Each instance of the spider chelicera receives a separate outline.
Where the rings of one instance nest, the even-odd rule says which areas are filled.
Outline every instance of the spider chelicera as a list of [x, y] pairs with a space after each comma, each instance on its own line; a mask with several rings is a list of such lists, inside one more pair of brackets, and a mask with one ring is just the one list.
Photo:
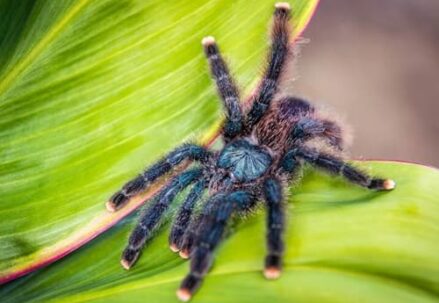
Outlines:
[[[285, 211], [284, 190], [289, 182], [298, 177], [297, 172], [304, 163], [308, 163], [327, 172], [343, 176], [350, 182], [372, 190], [392, 190], [396, 183], [389, 179], [372, 178], [339, 158], [343, 147], [343, 136], [341, 128], [334, 122], [320, 117], [312, 105], [303, 99], [278, 94], [279, 81], [293, 52], [289, 26], [290, 8], [289, 3], [276, 3], [271, 34], [272, 38], [267, 65], [256, 91], [250, 97], [249, 109], [245, 109], [240, 102], [238, 90], [221, 55], [213, 37], [205, 37], [202, 42], [212, 75], [225, 108], [225, 121], [222, 127], [224, 146], [221, 150], [211, 150], [195, 144], [185, 144], [175, 149], [135, 178], [124, 185], [122, 189], [113, 195], [107, 204], [109, 211], [115, 211], [121, 207], [133, 196], [143, 191], [158, 178], [173, 170], [178, 165], [188, 159], [198, 164], [172, 178], [168, 183], [152, 200], [150, 207], [144, 212], [129, 239], [128, 244], [123, 253], [121, 263], [128, 270], [138, 258], [142, 248], [151, 237], [154, 229], [158, 227], [161, 218], [176, 196], [191, 184], [191, 189], [176, 215], [169, 238], [170, 248], [184, 258], [190, 258], [190, 272], [183, 280], [177, 294], [181, 300], [188, 301], [200, 285], [212, 264], [213, 252], [223, 238], [228, 220], [235, 215], [252, 210], [260, 203], [265, 204], [267, 215], [267, 251], [264, 274], [269, 280], [280, 276], [284, 249]], [[312, 147], [309, 142], [319, 139], [334, 152], [328, 153]], [[197, 203], [202, 203], [202, 211], [198, 213], [194, 210]], [[204, 191], [208, 191], [208, 198], [201, 202]]]

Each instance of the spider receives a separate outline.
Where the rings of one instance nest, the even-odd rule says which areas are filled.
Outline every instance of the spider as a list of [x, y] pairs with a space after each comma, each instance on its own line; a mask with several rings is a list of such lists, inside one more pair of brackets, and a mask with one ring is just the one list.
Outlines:
[[[202, 45], [210, 66], [210, 70], [225, 109], [225, 118], [221, 133], [224, 143], [222, 150], [210, 150], [200, 145], [187, 143], [175, 149], [122, 187], [107, 203], [109, 211], [115, 211], [124, 205], [130, 198], [143, 191], [157, 179], [174, 169], [186, 159], [196, 162], [195, 168], [189, 168], [172, 178], [168, 183], [153, 199], [133, 231], [123, 252], [121, 264], [127, 270], [136, 262], [145, 243], [150, 240], [162, 217], [176, 196], [186, 188], [192, 185], [190, 192], [180, 207], [172, 226], [169, 238], [170, 249], [184, 258], [190, 258], [190, 270], [176, 294], [183, 301], [188, 301], [199, 287], [212, 264], [214, 251], [224, 237], [228, 221], [234, 216], [251, 211], [261, 204], [265, 206], [267, 214], [267, 250], [264, 273], [267, 280], [280, 277], [284, 250], [285, 207], [284, 191], [288, 183], [298, 178], [298, 172], [305, 162], [328, 172], [343, 176], [347, 181], [372, 190], [392, 190], [395, 186], [394, 180], [373, 178], [342, 160], [341, 155], [344, 140], [341, 128], [336, 122], [320, 118], [315, 108], [308, 101], [292, 96], [281, 96], [278, 92], [278, 86], [286, 65], [293, 53], [289, 22], [291, 16], [289, 3], [277, 3], [274, 10], [268, 63], [255, 92], [250, 97], [248, 110], [241, 105], [238, 89], [220, 52], [214, 38], [210, 36], [203, 38]], [[329, 153], [311, 146], [312, 139], [320, 139], [333, 152]], [[196, 204], [202, 204], [202, 209], [198, 214], [195, 210]], [[206, 190], [208, 198], [201, 199]]]

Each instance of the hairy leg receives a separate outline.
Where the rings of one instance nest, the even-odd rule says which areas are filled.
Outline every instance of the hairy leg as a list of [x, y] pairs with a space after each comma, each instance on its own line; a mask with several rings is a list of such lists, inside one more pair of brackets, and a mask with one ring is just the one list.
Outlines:
[[322, 153], [315, 149], [304, 147], [300, 147], [289, 152], [285, 157], [292, 157], [302, 159], [315, 166], [331, 173], [341, 175], [349, 181], [364, 187], [375, 190], [390, 190], [394, 188], [396, 184], [392, 179], [384, 179], [374, 178], [356, 168], [342, 160], [330, 154]]
[[316, 137], [320, 137], [326, 140], [331, 146], [335, 147], [340, 150], [344, 149], [343, 148], [343, 139], [341, 129], [335, 122], [327, 120], [321, 120], [309, 117], [304, 117], [298, 121], [292, 131], [291, 135], [294, 140], [303, 142], [311, 139]]
[[224, 60], [221, 55], [218, 47], [213, 37], [208, 36], [201, 41], [204, 47], [205, 53], [210, 65], [210, 69], [226, 111], [226, 121], [223, 130], [223, 134], [226, 140], [230, 140], [232, 139], [241, 132], [243, 124], [243, 116], [239, 98], [239, 93], [234, 81]]
[[267, 210], [267, 246], [268, 252], [265, 261], [265, 267], [264, 274], [267, 279], [277, 279], [280, 275], [282, 263], [282, 257], [284, 250], [284, 245], [283, 236], [285, 228], [285, 212], [283, 202], [283, 191], [282, 186], [279, 180], [275, 178], [269, 178], [264, 183], [263, 189]]
[[205, 204], [201, 213], [193, 217], [190, 222], [188, 227], [185, 232], [182, 239], [182, 244], [180, 248], [180, 252], [179, 253], [182, 258], [188, 259], [194, 247], [194, 245], [200, 231], [200, 227], [202, 223], [206, 220], [205, 217], [212, 215], [215, 211], [215, 207], [217, 207], [220, 202], [224, 200], [224, 195], [218, 195], [211, 196]]
[[175, 252], [179, 251], [182, 247], [183, 241], [183, 237], [185, 233], [188, 228], [196, 202], [200, 199], [206, 187], [207, 181], [208, 180], [202, 179], [194, 185], [194, 186], [186, 199], [183, 203], [174, 221], [169, 238], [169, 242], [171, 250]]
[[252, 99], [252, 107], [247, 115], [245, 126], [247, 131], [251, 130], [264, 114], [278, 89], [279, 82], [282, 74], [284, 72], [287, 61], [291, 53], [290, 29], [289, 20], [291, 15], [289, 5], [285, 3], [278, 3], [275, 7], [273, 24], [272, 29], [272, 42], [268, 57], [268, 64], [255, 94]]
[[184, 172], [173, 178], [169, 184], [160, 192], [154, 202], [145, 212], [141, 217], [140, 221], [133, 231], [129, 239], [128, 244], [122, 255], [121, 265], [126, 269], [129, 269], [134, 263], [137, 260], [141, 250], [147, 240], [151, 238], [152, 233], [157, 226], [162, 216], [177, 195], [179, 193], [188, 186], [202, 176], [202, 169], [193, 169]]
[[142, 173], [135, 178], [126, 183], [123, 187], [110, 198], [106, 205], [109, 211], [115, 211], [124, 205], [131, 197], [144, 190], [158, 178], [162, 176], [186, 159], [197, 160], [197, 161], [206, 162], [212, 154], [209, 151], [203, 147], [193, 144], [184, 144], [176, 149], [148, 168]]
[[201, 284], [202, 280], [210, 268], [213, 260], [213, 252], [218, 245], [223, 236], [227, 222], [235, 210], [247, 209], [255, 202], [255, 197], [250, 193], [242, 191], [238, 191], [227, 195], [218, 195], [213, 197], [205, 207], [200, 222], [196, 239], [194, 244], [194, 248], [191, 254], [191, 259], [190, 272], [182, 282], [177, 294], [180, 299], [184, 301], [189, 300], [193, 293], [198, 289]]

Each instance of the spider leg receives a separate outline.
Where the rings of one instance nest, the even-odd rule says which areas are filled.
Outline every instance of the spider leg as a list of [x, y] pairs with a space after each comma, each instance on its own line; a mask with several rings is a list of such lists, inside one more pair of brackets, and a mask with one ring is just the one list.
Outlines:
[[276, 100], [279, 113], [283, 120], [287, 121], [288, 123], [292, 123], [293, 127], [289, 136], [295, 145], [302, 144], [311, 139], [318, 137], [325, 139], [330, 145], [340, 150], [343, 150], [343, 139], [341, 131], [341, 127], [334, 122], [316, 117], [314, 106], [304, 99], [296, 96], [284, 96]]
[[303, 159], [305, 161], [317, 167], [334, 174], [340, 174], [349, 181], [363, 187], [375, 190], [392, 190], [397, 185], [392, 179], [385, 179], [373, 178], [370, 176], [342, 160], [336, 157], [326, 153], [321, 153], [315, 149], [304, 147], [299, 147], [288, 152], [285, 158], [291, 157]]
[[[200, 227], [205, 229], [206, 227], [204, 222], [208, 222], [208, 219], [211, 214], [215, 213], [215, 207], [217, 206], [217, 202], [214, 201], [223, 197], [220, 195], [215, 195], [210, 198], [205, 205], [201, 214], [193, 217], [183, 236], [181, 240], [181, 245], [179, 254], [182, 258], [187, 259], [189, 258], [193, 249], [195, 245], [196, 239], [198, 238], [200, 231]], [[245, 204], [241, 203], [240, 211], [246, 211], [245, 205], [251, 208], [252, 204], [250, 203]]]
[[199, 228], [205, 219], [205, 217], [210, 215], [214, 213], [214, 209], [217, 205], [216, 200], [224, 198], [222, 195], [215, 195], [211, 197], [206, 202], [201, 214], [194, 216], [190, 222], [181, 240], [181, 245], [179, 255], [184, 259], [188, 259], [192, 251], [197, 237], [199, 232]]
[[184, 259], [188, 259], [189, 258], [194, 247], [194, 245], [197, 235], [199, 225], [200, 226], [203, 215], [199, 214], [192, 219], [182, 238], [181, 243], [181, 247], [179, 253], [180, 257]]
[[209, 36], [203, 39], [202, 42], [206, 56], [210, 65], [211, 73], [216, 83], [217, 88], [226, 110], [226, 121], [223, 130], [225, 139], [230, 140], [232, 139], [241, 132], [243, 124], [243, 116], [239, 98], [239, 92], [224, 60], [221, 55], [218, 47], [213, 37]]
[[291, 16], [290, 11], [290, 6], [286, 3], [277, 3], [275, 6], [274, 17], [272, 29], [272, 42], [268, 57], [268, 64], [255, 94], [252, 98], [252, 107], [248, 114], [245, 123], [246, 130], [251, 130], [254, 126], [264, 114], [269, 107], [270, 103], [278, 89], [279, 81], [282, 74], [285, 69], [286, 62], [291, 52], [292, 47], [290, 43], [290, 35], [289, 20]]
[[343, 139], [341, 129], [335, 122], [327, 120], [322, 120], [309, 117], [302, 117], [297, 123], [294, 127], [291, 134], [292, 138], [296, 140], [300, 140], [302, 142], [309, 140], [316, 137], [321, 137], [327, 140], [330, 145], [337, 148], [339, 150], [343, 150]]
[[109, 211], [115, 211], [125, 204], [131, 197], [144, 190], [158, 178], [166, 173], [186, 159], [197, 160], [197, 161], [206, 162], [211, 155], [209, 151], [203, 147], [193, 144], [184, 144], [171, 152], [166, 156], [151, 166], [135, 178], [126, 183], [123, 187], [110, 198], [106, 205]]
[[285, 213], [283, 199], [283, 191], [282, 186], [279, 180], [275, 178], [269, 178], [264, 182], [263, 189], [265, 199], [267, 208], [267, 243], [268, 253], [265, 259], [265, 267], [264, 274], [267, 279], [277, 279], [280, 275], [282, 263], [282, 257], [284, 250], [284, 244], [283, 237], [285, 226]]
[[180, 300], [185, 301], [189, 300], [192, 295], [200, 286], [203, 278], [207, 273], [211, 266], [213, 259], [213, 251], [218, 245], [223, 236], [228, 221], [234, 210], [246, 209], [255, 202], [255, 196], [245, 191], [238, 191], [227, 195], [219, 194], [210, 199], [206, 205], [201, 218], [194, 249], [191, 253], [191, 257], [190, 272], [182, 282], [177, 294]]
[[141, 249], [147, 240], [151, 238], [152, 233], [158, 225], [160, 219], [178, 193], [179, 193], [192, 183], [202, 176], [202, 169], [196, 169], [188, 170], [173, 178], [169, 184], [160, 192], [152, 205], [145, 212], [140, 219], [138, 224], [133, 231], [129, 239], [128, 244], [122, 255], [121, 264], [126, 269], [130, 268], [138, 258]]
[[183, 243], [183, 237], [185, 233], [189, 226], [195, 204], [201, 197], [206, 187], [207, 180], [201, 178], [194, 186], [184, 202], [183, 203], [179, 211], [173, 224], [169, 238], [169, 242], [171, 250], [175, 252], [180, 251]]

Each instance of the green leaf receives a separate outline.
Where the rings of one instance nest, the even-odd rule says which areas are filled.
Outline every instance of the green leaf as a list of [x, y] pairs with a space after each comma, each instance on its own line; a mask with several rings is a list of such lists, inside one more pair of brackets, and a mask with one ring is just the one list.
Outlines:
[[[268, 281], [263, 278], [262, 271], [264, 252], [264, 213], [260, 212], [244, 221], [219, 249], [214, 267], [192, 302], [319, 302], [371, 302], [402, 303], [439, 302], [439, 232], [437, 223], [439, 219], [438, 189], [439, 183], [439, 171], [419, 165], [390, 162], [358, 162], [357, 164], [376, 175], [393, 178], [397, 183], [397, 188], [390, 192], [373, 192], [348, 184], [342, 180], [308, 170], [300, 186], [291, 189], [287, 238], [287, 250], [284, 273], [278, 281]], [[127, 234], [136, 222], [133, 216], [71, 255], [42, 270], [6, 285], [0, 291], [2, 302], [161, 302], [176, 302], [175, 291], [188, 268], [187, 264], [169, 250], [167, 240], [167, 230], [162, 230], [158, 235], [145, 249], [138, 263], [128, 272], [122, 269], [119, 263], [120, 253], [126, 242]]]
[[[183, 3], [152, 0], [106, 0], [22, 1], [0, 0], [0, 190], [2, 201], [0, 212], [0, 280], [4, 282], [46, 265], [81, 247], [78, 251], [45, 268], [2, 286], [0, 292], [1, 302], [176, 302], [175, 291], [187, 268], [187, 264], [169, 251], [165, 229], [146, 248], [137, 265], [127, 273], [119, 265], [120, 254], [136, 221], [136, 214], [121, 220], [142, 203], [139, 196], [120, 212], [109, 214], [104, 209], [105, 200], [125, 181], [179, 142], [206, 134], [205, 141], [211, 140], [218, 129], [212, 127], [220, 118], [220, 106], [209, 78], [199, 41], [205, 35], [215, 35], [241, 83], [249, 92], [260, 68], [266, 46], [266, 34], [273, 5], [271, 1], [236, 1], [187, 1]], [[437, 302], [439, 297], [439, 259], [438, 200], [439, 172], [433, 169], [416, 165], [388, 162], [364, 162], [359, 164], [377, 175], [394, 178], [398, 183], [397, 189], [388, 193], [375, 193], [350, 185], [339, 179], [308, 171], [301, 185], [291, 189], [289, 225], [284, 273], [281, 279], [267, 282], [261, 274], [264, 253], [264, 216], [262, 212], [244, 220], [218, 251], [215, 265], [201, 289], [194, 298], [195, 302]], [[302, 31], [318, 1], [296, 0], [292, 2], [296, 34]], [[108, 233], [100, 234], [116, 223]]]
[[[200, 43], [202, 36], [215, 35], [244, 88], [250, 89], [263, 61], [267, 42], [267, 28], [272, 14], [274, 1], [253, 0], [250, 8], [248, 1], [195, 1], [175, 2], [152, 0], [65, 0], [61, 1], [43, 0], [0, 0], [0, 190], [1, 196], [0, 223], [0, 284], [50, 263], [73, 251], [116, 223], [141, 203], [140, 197], [117, 214], [108, 214], [104, 207], [107, 198], [128, 179], [180, 142], [206, 133], [220, 116], [220, 106], [209, 76]], [[303, 30], [317, 4], [317, 0], [291, 0], [294, 11], [294, 22], [297, 34]]]

